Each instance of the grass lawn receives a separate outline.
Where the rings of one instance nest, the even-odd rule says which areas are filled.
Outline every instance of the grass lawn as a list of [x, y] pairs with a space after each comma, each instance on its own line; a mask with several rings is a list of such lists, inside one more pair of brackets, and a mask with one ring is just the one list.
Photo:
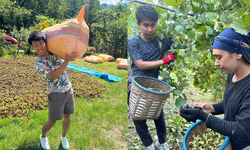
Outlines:
[[[84, 62], [82, 59], [70, 62], [72, 64], [89, 69], [93, 69], [103, 73], [108, 73], [124, 79], [118, 82], [109, 82], [103, 79], [92, 77], [96, 81], [105, 85], [107, 89], [103, 94], [102, 98], [91, 99], [87, 98], [75, 98], [75, 108], [76, 112], [71, 117], [71, 125], [67, 135], [71, 150], [96, 149], [127, 149], [127, 141], [126, 137], [127, 127], [127, 105], [126, 101], [127, 93], [127, 70], [117, 69], [117, 62], [106, 62], [102, 64], [95, 64]], [[40, 136], [43, 124], [48, 120], [48, 109], [39, 112], [35, 111], [28, 111], [29, 120], [20, 118], [4, 118], [0, 120], [0, 150], [22, 149], [25, 150], [34, 150], [41, 149], [39, 137]], [[58, 121], [48, 134], [49, 142], [52, 150], [57, 150], [62, 149], [60, 142], [60, 138], [62, 130], [62, 121]], [[74, 86], [73, 81], [72, 84]]]

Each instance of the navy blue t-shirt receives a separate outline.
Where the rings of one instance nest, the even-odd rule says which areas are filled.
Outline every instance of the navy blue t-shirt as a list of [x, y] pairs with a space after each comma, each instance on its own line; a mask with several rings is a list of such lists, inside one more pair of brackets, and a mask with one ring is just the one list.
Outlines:
[[[173, 43], [173, 41], [171, 39], [167, 38], [163, 38], [163, 40], [156, 36], [155, 37], [154, 39], [150, 41], [146, 41], [139, 36], [141, 35], [137, 35], [133, 37], [128, 39], [128, 50], [131, 60], [132, 60], [131, 71], [129, 78], [128, 77], [129, 82], [132, 82], [133, 77], [138, 76], [146, 76], [151, 77], [158, 78], [159, 72], [160, 67], [148, 70], [139, 70], [135, 64], [134, 65], [134, 61], [139, 60], [148, 61], [152, 61], [161, 60], [163, 57], [166, 51], [170, 49], [170, 47]], [[160, 50], [158, 42], [158, 40], [162, 42], [162, 50]]]

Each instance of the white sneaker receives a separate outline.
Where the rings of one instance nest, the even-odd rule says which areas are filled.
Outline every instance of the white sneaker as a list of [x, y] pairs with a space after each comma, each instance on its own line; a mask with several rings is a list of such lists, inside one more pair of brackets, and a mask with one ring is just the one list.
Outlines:
[[41, 145], [42, 148], [46, 150], [50, 149], [49, 143], [48, 142], [48, 138], [47, 137], [43, 138], [42, 139], [42, 135], [40, 135]]
[[155, 147], [153, 143], [145, 148], [147, 149], [145, 150], [155, 150]]
[[157, 141], [155, 144], [156, 147], [160, 150], [170, 150], [168, 144], [166, 142], [162, 144], [161, 144]]
[[61, 135], [61, 141], [63, 149], [68, 149], [69, 148], [69, 144], [66, 137], [62, 137]]

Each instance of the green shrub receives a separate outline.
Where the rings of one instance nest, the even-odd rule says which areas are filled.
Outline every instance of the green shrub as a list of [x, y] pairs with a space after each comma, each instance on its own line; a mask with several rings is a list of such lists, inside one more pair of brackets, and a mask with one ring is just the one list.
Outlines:
[[52, 26], [56, 24], [58, 24], [62, 22], [63, 22], [63, 20], [53, 19], [55, 18], [50, 18], [46, 16], [41, 15], [37, 15], [39, 16], [36, 16], [36, 20], [34, 22], [34, 29], [32, 30], [38, 30], [40, 31], [48, 27]]
[[8, 33], [13, 30], [13, 27], [17, 27], [18, 31], [21, 27], [26, 27], [26, 28], [32, 24], [34, 19], [32, 13], [30, 12], [33, 12], [24, 8], [25, 7], [16, 6], [16, 1], [13, 2], [9, 0], [4, 0], [0, 2], [0, 29], [3, 29], [7, 31], [7, 33]]

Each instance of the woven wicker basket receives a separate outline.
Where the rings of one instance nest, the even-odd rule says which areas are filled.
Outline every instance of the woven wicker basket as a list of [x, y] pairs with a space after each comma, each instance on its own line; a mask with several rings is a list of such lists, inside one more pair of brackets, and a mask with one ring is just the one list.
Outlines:
[[[169, 94], [172, 90], [171, 86], [164, 82], [158, 79], [150, 77], [139, 76], [134, 78], [133, 78], [130, 96], [129, 103], [130, 110], [132, 118], [135, 120], [156, 119], [158, 119], [162, 109]], [[159, 90], [160, 91], [155, 91], [151, 89], [153, 88], [158, 88]]]
[[[204, 122], [200, 120], [198, 121], [191, 126], [186, 133], [183, 140], [183, 148], [184, 150], [188, 150], [188, 144], [193, 141], [193, 135], [198, 136], [196, 135], [201, 135], [205, 132], [206, 132], [207, 127], [206, 126], [205, 122]], [[231, 142], [229, 137], [226, 137], [223, 143], [219, 148], [218, 150], [232, 150]]]

